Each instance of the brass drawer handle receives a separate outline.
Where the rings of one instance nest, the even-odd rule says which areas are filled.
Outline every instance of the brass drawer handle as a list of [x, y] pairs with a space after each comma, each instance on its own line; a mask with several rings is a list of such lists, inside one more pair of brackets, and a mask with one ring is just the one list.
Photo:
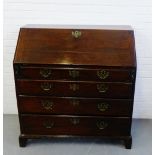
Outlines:
[[105, 70], [100, 70], [98, 71], [97, 72], [97, 76], [101, 79], [105, 79], [109, 76], [109, 72], [108, 72]]
[[50, 129], [54, 127], [54, 122], [50, 121], [47, 121], [43, 123], [43, 125], [46, 129]]
[[41, 101], [42, 107], [46, 110], [53, 110], [53, 102], [49, 100], [43, 100]]
[[96, 124], [97, 128], [101, 130], [105, 129], [108, 125], [106, 122], [102, 121], [98, 121]]
[[100, 93], [106, 93], [108, 89], [108, 87], [104, 84], [97, 84], [97, 88]]
[[41, 86], [42, 90], [46, 91], [50, 91], [52, 87], [52, 84], [48, 83], [49, 82], [45, 82], [41, 84]]
[[102, 112], [106, 112], [104, 111], [108, 110], [109, 106], [109, 104], [105, 103], [99, 103], [97, 106], [98, 110]]
[[51, 74], [51, 69], [43, 68], [44, 69], [40, 69], [40, 75], [45, 78], [48, 78]]
[[82, 34], [81, 31], [79, 31], [75, 30], [77, 31], [72, 31], [72, 36], [77, 39], [78, 38], [80, 38]]
[[75, 91], [79, 90], [79, 85], [77, 84], [70, 84], [69, 86], [70, 90]]
[[70, 120], [73, 125], [76, 125], [80, 123], [80, 119], [78, 118], [71, 118]]
[[75, 78], [79, 77], [79, 71], [75, 70], [70, 70], [69, 72], [69, 76], [73, 78]]
[[80, 104], [79, 100], [76, 100], [74, 99], [69, 102], [72, 104], [75, 108], [75, 106], [79, 106], [79, 102]]

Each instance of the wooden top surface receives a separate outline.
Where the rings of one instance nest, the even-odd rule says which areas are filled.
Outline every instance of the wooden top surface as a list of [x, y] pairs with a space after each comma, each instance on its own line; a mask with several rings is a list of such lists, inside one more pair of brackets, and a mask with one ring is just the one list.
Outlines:
[[[107, 66], [115, 66], [132, 67], [136, 66], [135, 58], [134, 41], [134, 36], [132, 28], [129, 26], [85, 26], [64, 26], [62, 29], [62, 26], [48, 25], [28, 25], [21, 28], [18, 40], [18, 42], [14, 59], [14, 63], [33, 64], [38, 64], [71, 65], [84, 65]], [[81, 38], [77, 39], [73, 38], [72, 34], [70, 33], [75, 30], [81, 30], [82, 34]]]
[[30, 28], [37, 29], [35, 28], [40, 29], [97, 29], [112, 30], [133, 30], [131, 26], [127, 25], [53, 25], [47, 24], [49, 25], [39, 24], [28, 24], [22, 27], [23, 28], [27, 28], [28, 30], [28, 28], [32, 29]]

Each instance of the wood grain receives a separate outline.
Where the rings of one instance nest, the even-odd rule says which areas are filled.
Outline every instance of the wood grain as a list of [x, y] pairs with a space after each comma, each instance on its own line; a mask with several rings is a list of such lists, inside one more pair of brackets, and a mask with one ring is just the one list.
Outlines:
[[[96, 28], [80, 29], [74, 29], [68, 28], [64, 29], [58, 28], [42, 28], [37, 26], [33, 28], [29, 26], [21, 28], [19, 36], [13, 64], [14, 70], [16, 89], [17, 101], [21, 132], [19, 139], [20, 146], [26, 146], [27, 139], [31, 138], [40, 137], [65, 136], [98, 136], [120, 138], [124, 140], [126, 148], [131, 148], [132, 141], [131, 134], [131, 129], [134, 93], [136, 74], [136, 61], [134, 37], [133, 30], [128, 27], [121, 29], [122, 26], [117, 26], [116, 29], [110, 29], [113, 27], [97, 29]], [[75, 31], [80, 36], [75, 38]]]
[[[59, 114], [63, 115], [67, 114], [72, 115], [95, 115], [114, 116], [131, 116], [132, 106], [132, 100], [124, 99], [114, 99], [96, 98], [92, 98], [62, 97], [56, 97], [42, 96], [30, 96], [20, 95], [19, 98], [19, 109], [21, 113], [30, 114]], [[51, 106], [49, 106], [50, 104], [51, 102]]]

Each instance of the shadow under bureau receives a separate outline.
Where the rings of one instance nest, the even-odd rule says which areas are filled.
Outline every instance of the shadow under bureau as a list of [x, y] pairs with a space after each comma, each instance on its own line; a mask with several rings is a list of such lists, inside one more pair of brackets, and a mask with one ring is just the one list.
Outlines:
[[15, 79], [17, 101], [21, 133], [19, 137], [19, 143], [21, 147], [26, 146], [27, 140], [36, 138], [51, 137], [75, 136], [88, 137], [113, 138], [123, 140], [126, 148], [130, 149], [132, 143], [131, 132], [132, 116], [134, 97], [134, 93], [136, 73], [136, 62], [134, 36], [134, 32], [130, 26], [86, 26], [36, 25], [26, 25], [20, 29], [15, 55], [13, 63]]

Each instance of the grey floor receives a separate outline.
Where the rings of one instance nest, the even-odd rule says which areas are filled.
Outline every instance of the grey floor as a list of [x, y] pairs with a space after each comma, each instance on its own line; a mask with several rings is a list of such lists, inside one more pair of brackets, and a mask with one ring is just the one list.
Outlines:
[[132, 130], [133, 142], [133, 146], [131, 150], [129, 150], [125, 149], [121, 142], [117, 141], [113, 142], [114, 141], [102, 141], [98, 139], [90, 140], [77, 138], [75, 139], [65, 139], [41, 140], [37, 140], [29, 141], [27, 147], [23, 148], [20, 148], [18, 144], [19, 128], [18, 118], [17, 115], [4, 115], [4, 138], [3, 136], [4, 145], [3, 143], [4, 149], [4, 155], [151, 155], [152, 145], [152, 129], [151, 120], [133, 120]]

